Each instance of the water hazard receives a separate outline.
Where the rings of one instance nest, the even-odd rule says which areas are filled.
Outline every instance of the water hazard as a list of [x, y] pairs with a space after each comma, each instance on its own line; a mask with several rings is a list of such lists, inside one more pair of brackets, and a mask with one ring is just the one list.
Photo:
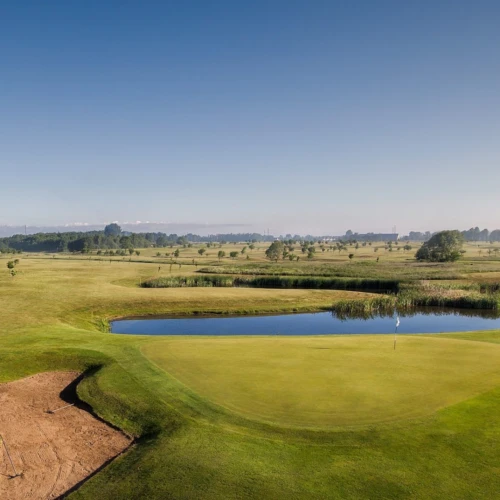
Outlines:
[[331, 312], [249, 316], [158, 317], [117, 320], [111, 323], [111, 333], [147, 335], [313, 335], [336, 334], [381, 334], [394, 333], [396, 325], [396, 318], [399, 317], [400, 321], [397, 331], [402, 334], [415, 333], [433, 333], [500, 329], [500, 316], [497, 311], [468, 310], [464, 309], [457, 310], [432, 308], [420, 308], [409, 313], [364, 317], [341, 317]]

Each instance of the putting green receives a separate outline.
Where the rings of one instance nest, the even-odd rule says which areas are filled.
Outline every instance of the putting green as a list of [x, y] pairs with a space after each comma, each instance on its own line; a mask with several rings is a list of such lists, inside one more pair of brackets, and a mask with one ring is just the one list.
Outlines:
[[168, 338], [149, 343], [142, 348], [144, 355], [199, 395], [215, 403], [249, 418], [289, 426], [320, 428], [366, 424], [421, 417], [494, 388], [500, 384], [500, 346], [478, 342], [451, 339], [444, 336], [400, 336], [394, 352], [392, 336], [361, 335], [356, 336], [306, 337], [268, 337]]

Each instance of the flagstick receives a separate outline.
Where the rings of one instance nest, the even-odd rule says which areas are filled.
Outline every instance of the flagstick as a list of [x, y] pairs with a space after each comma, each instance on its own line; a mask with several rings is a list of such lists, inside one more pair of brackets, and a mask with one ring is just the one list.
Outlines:
[[396, 350], [396, 345], [397, 337], [396, 337], [399, 324], [400, 324], [399, 316], [397, 316], [396, 319], [396, 324], [394, 336], [394, 350]]
[[48, 413], [52, 414], [63, 409], [68, 408], [74, 406], [74, 403], [72, 403], [56, 409], [54, 410], [47, 410], [47, 414]]
[[12, 477], [16, 477], [19, 476], [19, 475], [16, 470], [13, 462], [9, 452], [6, 444], [2, 436], [0, 434], [0, 440], [2, 443], [6, 452], [10, 462], [15, 474], [16, 475]]

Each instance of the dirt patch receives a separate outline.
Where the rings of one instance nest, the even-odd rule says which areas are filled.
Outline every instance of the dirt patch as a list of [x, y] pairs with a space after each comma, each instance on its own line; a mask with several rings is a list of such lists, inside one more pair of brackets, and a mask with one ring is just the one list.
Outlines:
[[53, 372], [43, 373], [17, 381], [0, 385], [0, 432], [6, 443], [15, 468], [21, 475], [13, 478], [14, 472], [2, 442], [0, 445], [0, 499], [5, 500], [32, 499], [36, 500], [57, 498], [92, 474], [107, 462], [118, 455], [132, 443], [128, 437], [95, 418], [90, 413], [73, 405], [51, 414], [46, 410], [54, 410], [70, 403], [61, 399], [60, 393], [80, 375], [75, 372]]

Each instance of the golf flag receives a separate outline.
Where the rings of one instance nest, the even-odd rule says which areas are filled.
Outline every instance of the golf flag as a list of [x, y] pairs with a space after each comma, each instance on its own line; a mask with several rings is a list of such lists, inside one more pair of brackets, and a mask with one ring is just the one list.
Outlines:
[[398, 328], [400, 324], [400, 320], [399, 315], [396, 319], [396, 328]]

